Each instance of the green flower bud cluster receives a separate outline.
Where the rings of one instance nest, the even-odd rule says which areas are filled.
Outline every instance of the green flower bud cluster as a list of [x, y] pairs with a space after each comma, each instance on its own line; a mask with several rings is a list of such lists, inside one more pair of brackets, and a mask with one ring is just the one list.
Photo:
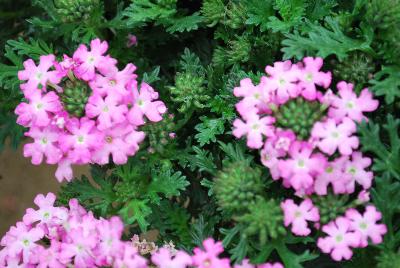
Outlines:
[[247, 162], [235, 162], [231, 163], [218, 173], [215, 179], [214, 189], [219, 207], [225, 211], [231, 213], [241, 213], [245, 211], [250, 207], [254, 206], [257, 196], [261, 194], [262, 186], [261, 179], [261, 171], [257, 169], [248, 166]]
[[284, 129], [289, 129], [295, 132], [298, 138], [303, 140], [308, 139], [313, 126], [318, 121], [325, 115], [327, 107], [323, 106], [319, 102], [315, 101], [311, 102], [300, 97], [289, 101], [281, 106], [274, 112], [274, 116], [276, 119], [276, 125]]
[[376, 258], [378, 262], [376, 267], [379, 268], [400, 268], [400, 254], [387, 250], [382, 250], [380, 255]]
[[99, 0], [54, 0], [54, 4], [56, 8], [56, 11], [61, 18], [65, 22], [71, 22], [82, 21], [88, 20], [91, 16], [94, 10], [98, 8], [99, 4]]
[[174, 114], [165, 114], [160, 122], [150, 123], [146, 124], [142, 129], [146, 134], [148, 138], [150, 146], [149, 147], [150, 152], [155, 152], [162, 153], [166, 151], [167, 145], [171, 143], [171, 141], [175, 139], [175, 135], [174, 131], [176, 131], [176, 125], [174, 121]]
[[61, 101], [66, 109], [70, 115], [78, 117], [83, 117], [85, 113], [85, 107], [91, 92], [91, 91], [86, 83], [82, 81], [74, 79], [75, 80], [67, 80], [63, 87], [64, 91], [61, 95]]
[[227, 26], [233, 29], [238, 29], [244, 26], [243, 22], [247, 20], [246, 16], [247, 12], [247, 11], [243, 5], [239, 1], [236, 3], [230, 2], [230, 4], [227, 9], [226, 11], [227, 15], [227, 20], [223, 23]]
[[346, 195], [339, 195], [330, 194], [323, 196], [316, 196], [312, 198], [314, 204], [318, 207], [320, 215], [320, 220], [321, 224], [325, 224], [335, 219], [340, 216], [343, 216], [347, 209], [357, 206], [357, 204], [352, 202], [348, 204], [349, 197]]
[[360, 52], [354, 52], [345, 60], [336, 64], [334, 71], [334, 75], [342, 80], [354, 83], [356, 85], [365, 85], [371, 77], [371, 76], [374, 71], [374, 65], [372, 57], [364, 53]]
[[225, 6], [222, 0], [204, 0], [201, 9], [201, 11], [207, 22], [209, 27], [212, 27], [219, 23], [224, 19], [225, 15]]
[[169, 87], [172, 97], [171, 97], [174, 102], [181, 103], [181, 105], [178, 111], [183, 113], [194, 107], [201, 109], [205, 107], [210, 98], [206, 93], [206, 89], [204, 85], [205, 80], [204, 76], [192, 73], [193, 72], [185, 72], [183, 73], [177, 73], [175, 80], [175, 86]]
[[244, 226], [244, 233], [246, 236], [257, 235], [261, 244], [261, 245], [265, 245], [268, 239], [269, 238], [276, 239], [278, 236], [286, 234], [286, 231], [283, 225], [283, 214], [279, 202], [273, 199], [267, 200], [261, 197], [258, 197], [256, 203], [248, 208], [248, 212], [236, 218], [237, 221]]

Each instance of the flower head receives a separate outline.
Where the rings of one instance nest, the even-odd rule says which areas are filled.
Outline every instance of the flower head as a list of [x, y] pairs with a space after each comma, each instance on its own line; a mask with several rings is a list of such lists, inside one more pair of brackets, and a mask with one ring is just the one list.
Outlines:
[[204, 250], [197, 248], [194, 249], [194, 254], [192, 258], [194, 265], [199, 268], [229, 268], [230, 264], [229, 259], [225, 258], [221, 259], [218, 257], [224, 250], [221, 242], [215, 242], [213, 238], [209, 238], [205, 240], [204, 239], [203, 244]]
[[307, 221], [318, 222], [320, 217], [318, 209], [315, 207], [310, 199], [305, 199], [300, 205], [296, 205], [292, 199], [287, 199], [280, 205], [284, 213], [284, 223], [286, 227], [292, 225], [291, 231], [295, 234], [301, 236], [308, 236], [311, 232], [307, 225]]
[[192, 262], [191, 256], [189, 256], [186, 252], [182, 251], [178, 251], [175, 256], [172, 256], [171, 251], [165, 248], [160, 248], [157, 252], [153, 253], [151, 258], [152, 262], [160, 268], [168, 268], [172, 267], [177, 268], [185, 268], [191, 266]]
[[314, 100], [317, 98], [317, 94], [316, 85], [323, 86], [321, 87], [328, 88], [331, 82], [331, 72], [319, 72], [323, 64], [323, 59], [319, 57], [315, 58], [309, 57], [305, 57], [303, 60], [304, 66], [300, 65], [301, 67], [299, 72], [297, 72], [299, 81], [299, 85], [302, 89], [301, 94], [305, 99], [310, 100]]

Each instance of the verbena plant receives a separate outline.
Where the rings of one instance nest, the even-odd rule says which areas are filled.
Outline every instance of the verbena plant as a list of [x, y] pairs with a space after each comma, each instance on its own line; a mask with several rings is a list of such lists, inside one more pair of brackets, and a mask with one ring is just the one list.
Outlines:
[[[56, 195], [39, 196], [34, 200], [40, 210], [28, 210], [22, 222], [11, 229], [1, 243], [0, 266], [30, 263], [34, 266], [49, 260], [51, 254], [58, 256], [49, 267], [62, 267], [69, 263], [79, 267], [93, 266], [146, 267], [146, 262], [162, 267], [254, 267], [280, 267], [280, 263], [289, 268], [312, 267], [365, 267], [400, 268], [400, 138], [399, 134], [400, 62], [400, 0], [356, 0], [352, 1], [320, 0], [192, 0], [104, 0], [15, 0], [2, 2], [0, 10], [0, 44], [5, 47], [0, 53], [0, 148], [7, 144], [15, 148], [25, 142], [24, 154], [35, 164], [59, 164], [57, 179], [68, 181]], [[156, 244], [163, 250], [139, 251], [141, 245], [121, 241], [151, 230], [157, 230]], [[91, 164], [91, 177], [74, 178], [69, 164]], [[106, 234], [115, 244], [115, 250], [105, 250]], [[80, 245], [79, 240], [89, 229], [92, 234], [85, 245]], [[179, 251], [173, 262], [175, 251], [163, 245], [170, 240]], [[303, 154], [312, 164], [297, 161]], [[78, 245], [86, 254], [72, 253]]]

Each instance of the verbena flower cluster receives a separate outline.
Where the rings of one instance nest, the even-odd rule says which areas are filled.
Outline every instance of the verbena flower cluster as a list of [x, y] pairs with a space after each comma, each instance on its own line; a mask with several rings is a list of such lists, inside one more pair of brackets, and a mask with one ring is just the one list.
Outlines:
[[[221, 242], [215, 241], [211, 238], [205, 240], [201, 248], [195, 248], [192, 256], [181, 250], [173, 250], [167, 246], [151, 251], [144, 252], [151, 253], [149, 260], [140, 254], [142, 249], [138, 247], [137, 238], [134, 242], [121, 240], [124, 229], [123, 224], [119, 217], [115, 216], [109, 219], [95, 218], [92, 212], [86, 210], [74, 199], [69, 200], [69, 208], [63, 207], [58, 207], [54, 205], [56, 198], [54, 194], [49, 193], [45, 196], [40, 194], [35, 198], [34, 202], [39, 209], [28, 208], [22, 221], [13, 226], [1, 240], [0, 267], [68, 267], [72, 265], [77, 268], [90, 267], [143, 268], [149, 267], [174, 268], [196, 267], [201, 268], [231, 268], [230, 259], [219, 257], [224, 250]], [[253, 266], [246, 258], [240, 265], [234, 265], [233, 268], [284, 268], [280, 263], [267, 263]]]
[[167, 110], [165, 104], [158, 99], [159, 95], [151, 86], [144, 82], [138, 85], [137, 76], [134, 72], [136, 68], [131, 62], [121, 71], [117, 66], [117, 60], [106, 54], [108, 47], [107, 42], [96, 39], [90, 42], [90, 51], [83, 43], [78, 47], [71, 58], [65, 55], [62, 61], [57, 61], [54, 55], [41, 56], [37, 67], [33, 60], [29, 59], [24, 62], [24, 70], [18, 72], [18, 79], [26, 82], [20, 85], [26, 100], [17, 106], [14, 112], [18, 115], [17, 123], [30, 129], [24, 134], [35, 141], [24, 146], [24, 156], [32, 158], [32, 163], [39, 166], [46, 157], [46, 164], [59, 164], [55, 175], [60, 182], [64, 179], [69, 181], [73, 177], [71, 164], [81, 165], [91, 163], [103, 165], [109, 163], [110, 154], [114, 163], [119, 165], [127, 162], [128, 158], [136, 153], [145, 136], [144, 132], [138, 130], [147, 120], [155, 122], [162, 120], [162, 115]]
[[[284, 214], [284, 225], [290, 226], [293, 233], [300, 236], [308, 236], [311, 232], [307, 222], [314, 222], [317, 228], [320, 224], [320, 213], [308, 196], [313, 194], [323, 196], [332, 193], [336, 195], [343, 194], [352, 194], [360, 189], [359, 202], [368, 201], [368, 189], [372, 186], [373, 174], [368, 168], [372, 161], [357, 150], [359, 146], [359, 140], [356, 135], [357, 123], [367, 119], [363, 113], [374, 111], [379, 105], [368, 89], [363, 89], [359, 96], [355, 93], [353, 84], [342, 81], [337, 84], [337, 95], [329, 88], [332, 80], [331, 73], [321, 71], [323, 63], [322, 58], [305, 57], [302, 62], [294, 64], [290, 61], [278, 62], [266, 67], [267, 76], [262, 76], [260, 83], [255, 86], [249, 78], [242, 80], [239, 87], [234, 88], [234, 96], [242, 98], [236, 108], [242, 119], [235, 119], [233, 135], [239, 138], [246, 135], [248, 148], [261, 149], [261, 161], [269, 169], [273, 180], [282, 179], [284, 188], [293, 188], [298, 196], [305, 197], [299, 206], [290, 198], [281, 203]], [[354, 209], [349, 209], [344, 217], [339, 217], [322, 227], [322, 231], [329, 236], [318, 239], [318, 245], [324, 253], [331, 253], [333, 260], [349, 259], [352, 255], [351, 247], [364, 247], [368, 245], [368, 237], [376, 244], [382, 242], [382, 235], [386, 233], [386, 226], [377, 223], [381, 218], [381, 214], [372, 206], [368, 206], [363, 215]], [[324, 94], [319, 88], [328, 89]]]

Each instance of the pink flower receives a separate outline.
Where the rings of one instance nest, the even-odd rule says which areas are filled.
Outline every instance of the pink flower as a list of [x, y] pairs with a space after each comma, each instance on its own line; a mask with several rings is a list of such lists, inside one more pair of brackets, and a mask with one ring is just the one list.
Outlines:
[[137, 126], [143, 125], [145, 122], [143, 117], [146, 116], [150, 121], [154, 122], [158, 122], [162, 120], [162, 116], [167, 110], [165, 104], [161, 101], [153, 101], [158, 98], [158, 93], [154, 91], [152, 87], [146, 83], [141, 83], [140, 93], [136, 87], [133, 87], [133, 99], [134, 101], [133, 106], [130, 110], [127, 116], [129, 122]]
[[258, 265], [257, 268], [284, 268], [284, 266], [280, 263], [276, 262], [278, 263], [267, 263]]
[[360, 244], [361, 234], [357, 233], [351, 231], [351, 221], [344, 217], [340, 217], [335, 220], [322, 227], [322, 231], [329, 235], [323, 238], [319, 238], [317, 244], [321, 251], [325, 253], [330, 253], [333, 260], [337, 261], [341, 261], [342, 259], [349, 260], [352, 255], [352, 251], [350, 247], [356, 247]]
[[97, 222], [96, 227], [99, 234], [98, 244], [97, 249], [97, 256], [96, 261], [97, 265], [102, 266], [111, 266], [113, 261], [113, 256], [118, 256], [124, 250], [124, 246], [122, 241], [120, 240], [123, 232], [124, 226], [120, 218], [115, 216], [107, 220], [101, 219]]
[[346, 162], [345, 167], [345, 171], [349, 178], [349, 181], [346, 187], [348, 193], [353, 193], [355, 189], [355, 182], [361, 185], [365, 189], [369, 189], [371, 186], [373, 178], [373, 172], [365, 170], [371, 165], [371, 159], [367, 157], [363, 157], [363, 155], [359, 152], [354, 152], [352, 155], [352, 160]]
[[273, 131], [274, 127], [271, 125], [275, 122], [275, 118], [268, 116], [261, 118], [255, 113], [251, 113], [247, 116], [246, 123], [239, 119], [236, 119], [233, 123], [234, 127], [233, 134], [237, 139], [245, 135], [247, 136], [247, 143], [248, 147], [253, 148], [260, 149], [263, 145], [263, 135], [271, 137], [273, 135]]
[[65, 179], [65, 180], [69, 182], [70, 181], [73, 179], [73, 171], [71, 166], [72, 162], [72, 160], [68, 157], [64, 157], [59, 160], [57, 169], [55, 175], [58, 181], [61, 182]]
[[276, 134], [272, 139], [274, 143], [274, 147], [278, 150], [280, 155], [285, 156], [288, 151], [289, 151], [290, 147], [296, 139], [296, 137], [295, 133], [291, 130], [285, 130], [277, 129], [275, 134]]
[[271, 175], [274, 180], [278, 180], [280, 176], [279, 165], [279, 159], [277, 159], [281, 156], [278, 150], [273, 146], [271, 142], [267, 141], [264, 146], [260, 153], [261, 157], [261, 161], [264, 166], [268, 167]]
[[102, 97], [107, 96], [113, 96], [117, 99], [120, 97], [126, 96], [130, 93], [126, 87], [130, 81], [136, 79], [137, 75], [133, 74], [137, 67], [132, 64], [128, 64], [121, 72], [116, 68], [107, 73], [105, 76], [96, 73], [95, 79], [89, 83], [94, 92], [102, 96]]
[[289, 154], [290, 158], [279, 162], [279, 168], [282, 177], [289, 180], [292, 187], [296, 190], [304, 189], [308, 189], [312, 185], [314, 180], [314, 176], [322, 172], [326, 165], [326, 159], [322, 155], [318, 154], [312, 154], [312, 146], [305, 142], [295, 142], [289, 150]]
[[106, 130], [104, 134], [104, 145], [93, 153], [93, 161], [98, 164], [103, 165], [108, 163], [110, 154], [112, 155], [113, 162], [118, 165], [127, 163], [128, 156], [132, 155], [136, 152], [138, 148], [138, 144], [144, 139], [144, 133], [136, 131], [131, 125], [122, 123], [122, 124], [116, 126], [111, 129]]
[[24, 134], [34, 139], [34, 142], [32, 143], [25, 144], [24, 149], [24, 157], [32, 157], [31, 163], [35, 165], [39, 165], [42, 161], [44, 156], [46, 156], [48, 164], [54, 164], [58, 162], [62, 157], [62, 153], [60, 149], [55, 144], [58, 140], [60, 133], [58, 130], [50, 127], [45, 128], [31, 127], [29, 131]]
[[86, 106], [86, 114], [89, 118], [93, 118], [97, 117], [97, 123], [98, 121], [97, 129], [102, 130], [113, 127], [114, 125], [125, 121], [125, 115], [128, 110], [127, 106], [123, 104], [119, 104], [119, 101], [113, 96], [107, 96], [104, 100], [99, 94], [95, 94], [90, 97], [88, 102]]
[[324, 88], [328, 88], [331, 82], [331, 72], [324, 73], [319, 71], [323, 64], [323, 59], [318, 57], [316, 58], [308, 57], [303, 58], [304, 66], [298, 73], [299, 85], [302, 89], [301, 95], [308, 100], [314, 100], [317, 98], [317, 94], [316, 85], [323, 86]]
[[22, 102], [16, 107], [15, 112], [18, 115], [17, 122], [19, 124], [26, 127], [32, 125], [41, 127], [49, 125], [51, 120], [49, 115], [52, 113], [56, 113], [61, 111], [62, 107], [58, 96], [54, 92], [50, 92], [42, 96], [41, 91], [32, 91], [25, 97], [28, 99], [29, 103]]
[[128, 39], [127, 44], [126, 44], [128, 48], [133, 47], [131, 46], [136, 46], [137, 44], [137, 37], [135, 35], [129, 34], [128, 35]]
[[299, 93], [299, 88], [296, 82], [298, 78], [298, 72], [297, 68], [292, 68], [292, 64], [290, 60], [283, 62], [275, 62], [273, 67], [268, 65], [265, 70], [269, 77], [263, 77], [261, 82], [268, 90], [272, 91], [276, 91], [276, 94], [278, 103], [284, 103], [291, 97], [297, 97]]
[[[96, 236], [87, 234], [85, 235], [82, 227], [70, 229], [68, 233], [69, 241], [61, 244], [61, 250], [59, 258], [64, 263], [72, 263], [72, 258], [76, 268], [93, 267], [95, 262], [93, 251], [96, 246], [97, 238]], [[92, 226], [95, 224], [93, 221]]]
[[62, 135], [59, 140], [60, 146], [63, 151], [68, 153], [68, 155], [72, 162], [82, 164], [89, 163], [91, 159], [92, 151], [102, 146], [104, 139], [101, 132], [97, 131], [95, 126], [95, 122], [84, 117], [79, 120], [76, 118], [69, 120], [66, 125], [66, 128], [70, 133]]
[[358, 194], [357, 201], [361, 204], [371, 201], [370, 200], [370, 193], [368, 191], [364, 190], [363, 190]]
[[136, 249], [133, 247], [125, 245], [122, 257], [116, 259], [114, 263], [113, 267], [118, 268], [127, 268], [125, 267], [132, 268], [148, 268], [147, 264], [147, 260], [138, 254]]
[[324, 123], [318, 122], [313, 126], [312, 132], [312, 137], [321, 139], [316, 143], [320, 150], [327, 154], [331, 155], [338, 149], [342, 155], [350, 155], [354, 149], [356, 149], [359, 145], [359, 141], [356, 136], [352, 136], [356, 131], [356, 126], [354, 122], [349, 118], [345, 117], [341, 124], [336, 125], [335, 121], [332, 119], [328, 119]]
[[296, 205], [293, 200], [287, 199], [281, 203], [281, 207], [284, 213], [284, 224], [287, 228], [287, 226], [292, 225], [291, 231], [295, 234], [301, 236], [308, 236], [311, 232], [307, 225], [307, 221], [318, 222], [320, 218], [318, 208], [315, 207], [310, 199], [305, 199], [300, 205]]
[[54, 203], [56, 199], [56, 197], [53, 193], [49, 193], [45, 196], [40, 194], [35, 197], [34, 202], [39, 208], [37, 211], [31, 208], [28, 208], [23, 218], [23, 222], [27, 225], [30, 225], [36, 222], [40, 223], [36, 226], [42, 226], [45, 224], [49, 224], [49, 225], [57, 223], [60, 220], [66, 217], [66, 211], [60, 208], [54, 207]]
[[75, 67], [75, 74], [81, 79], [87, 81], [92, 80], [95, 76], [95, 71], [96, 67], [100, 72], [105, 72], [116, 65], [117, 61], [112, 58], [107, 56], [103, 56], [106, 52], [108, 48], [108, 45], [106, 41], [101, 42], [99, 38], [92, 40], [90, 45], [91, 51], [88, 51], [87, 47], [83, 44], [80, 45], [73, 55], [73, 60], [79, 65]]
[[191, 258], [186, 252], [182, 251], [178, 251], [175, 256], [172, 256], [170, 250], [169, 250], [165, 248], [160, 248], [157, 252], [153, 253], [151, 259], [154, 264], [159, 268], [171, 268], [169, 267], [178, 268], [185, 268], [191, 266], [192, 262]]
[[221, 259], [218, 257], [224, 250], [221, 242], [215, 242], [213, 238], [209, 238], [203, 241], [204, 251], [198, 247], [194, 249], [194, 255], [192, 256], [193, 264], [198, 268], [230, 268], [230, 263], [229, 259], [225, 258]]
[[368, 239], [369, 237], [374, 244], [380, 244], [383, 240], [382, 236], [387, 232], [387, 227], [383, 224], [377, 224], [377, 221], [381, 220], [382, 216], [380, 212], [378, 212], [374, 206], [371, 205], [366, 207], [366, 212], [362, 215], [355, 209], [350, 209], [346, 211], [346, 216], [350, 221], [350, 229], [360, 234], [361, 238], [360, 247], [366, 247], [368, 244]]
[[349, 176], [344, 173], [344, 166], [347, 160], [348, 161], [347, 157], [343, 157], [336, 159], [332, 162], [328, 162], [326, 167], [323, 172], [318, 174], [314, 183], [314, 190], [316, 194], [321, 195], [325, 195], [328, 193], [327, 189], [330, 183], [333, 188], [333, 192], [336, 194], [341, 194], [346, 193], [346, 187], [350, 180]]
[[377, 109], [379, 102], [373, 99], [371, 94], [368, 89], [364, 89], [358, 98], [353, 89], [353, 84], [342, 81], [337, 84], [339, 92], [340, 97], [335, 97], [331, 107], [329, 111], [329, 116], [333, 118], [337, 121], [341, 120], [346, 116], [350, 118], [355, 121], [360, 122], [364, 119], [368, 119], [363, 115], [363, 112], [371, 112]]
[[30, 228], [21, 222], [18, 222], [16, 227], [12, 227], [8, 233], [6, 234], [6, 238], [1, 240], [1, 246], [8, 246], [8, 254], [12, 257], [16, 257], [20, 254], [22, 254], [22, 259], [24, 263], [29, 263], [32, 256], [32, 250], [39, 245], [35, 243], [44, 237], [44, 231], [40, 228]]
[[43, 250], [39, 252], [39, 263], [37, 267], [38, 268], [63, 268], [66, 266], [62, 264], [58, 258], [60, 253], [60, 243], [52, 242], [49, 248]]
[[25, 69], [18, 72], [18, 80], [29, 80], [24, 84], [20, 86], [27, 92], [36, 91], [40, 84], [42, 88], [46, 88], [47, 81], [52, 83], [56, 84], [60, 82], [61, 78], [56, 71], [49, 71], [50, 68], [54, 66], [55, 56], [50, 54], [51, 55], [46, 55], [40, 56], [40, 61], [37, 67], [32, 59], [26, 60], [23, 64]]
[[241, 263], [242, 264], [235, 264], [233, 268], [255, 268], [255, 266], [250, 263], [248, 259], [244, 259]]
[[233, 92], [236, 97], [244, 97], [240, 102], [236, 104], [236, 108], [240, 115], [244, 118], [248, 115], [250, 110], [253, 110], [257, 108], [264, 109], [266, 108], [266, 104], [269, 102], [269, 96], [265, 92], [260, 86], [254, 86], [250, 78], [246, 78], [240, 81], [240, 87], [235, 87]]

